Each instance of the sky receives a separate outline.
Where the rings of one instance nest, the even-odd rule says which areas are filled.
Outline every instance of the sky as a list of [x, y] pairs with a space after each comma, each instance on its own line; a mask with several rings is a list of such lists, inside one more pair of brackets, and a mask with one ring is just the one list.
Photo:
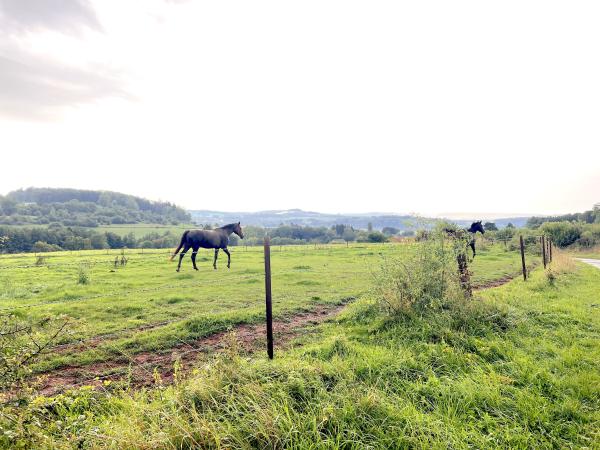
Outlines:
[[194, 0], [0, 0], [0, 195], [26, 186], [113, 190], [157, 200], [170, 200], [186, 208], [237, 211], [298, 208], [324, 212], [384, 212], [434, 214], [483, 212], [509, 215], [566, 213], [587, 210], [600, 200], [600, 14], [599, 1], [418, 1], [245, 1], [210, 2]]

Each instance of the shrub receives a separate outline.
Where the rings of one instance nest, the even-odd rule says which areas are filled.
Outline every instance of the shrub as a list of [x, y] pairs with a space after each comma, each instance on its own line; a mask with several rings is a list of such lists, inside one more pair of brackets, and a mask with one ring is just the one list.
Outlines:
[[42, 241], [36, 241], [33, 246], [32, 250], [37, 253], [50, 252], [63, 250], [59, 246]]
[[571, 245], [581, 237], [582, 227], [579, 223], [563, 222], [545, 222], [540, 228], [545, 234], [549, 235], [555, 244], [560, 247], [565, 247]]
[[375, 231], [374, 232], [370, 232], [367, 236], [368, 243], [369, 242], [376, 243], [380, 243], [388, 241], [387, 240], [387, 238], [383, 233]]
[[413, 310], [423, 310], [443, 306], [445, 302], [450, 302], [464, 297], [461, 290], [456, 258], [459, 253], [464, 251], [467, 243], [464, 239], [447, 237], [441, 227], [430, 233], [429, 238], [418, 245], [414, 254], [408, 257], [396, 258], [391, 257], [384, 259], [380, 271], [375, 277], [375, 294], [384, 308], [392, 314], [403, 314]]

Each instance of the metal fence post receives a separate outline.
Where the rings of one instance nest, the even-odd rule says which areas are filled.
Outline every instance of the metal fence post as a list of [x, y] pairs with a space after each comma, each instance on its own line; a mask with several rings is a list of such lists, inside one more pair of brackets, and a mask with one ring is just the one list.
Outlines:
[[269, 359], [273, 359], [273, 339], [272, 316], [272, 304], [271, 281], [270, 251], [270, 241], [269, 237], [265, 237], [264, 242], [264, 253], [265, 275], [265, 288], [266, 310], [266, 320], [267, 342], [267, 351]]
[[525, 258], [524, 243], [522, 235], [520, 235], [520, 249], [522, 264], [522, 268], [523, 278], [525, 282], [527, 279], [527, 274]]

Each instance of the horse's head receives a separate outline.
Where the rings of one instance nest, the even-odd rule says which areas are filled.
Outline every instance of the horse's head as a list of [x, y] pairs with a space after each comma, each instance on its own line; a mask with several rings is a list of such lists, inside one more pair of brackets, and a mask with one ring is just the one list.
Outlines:
[[482, 221], [476, 221], [478, 222], [473, 222], [468, 230], [469, 232], [474, 233], [478, 232], [478, 231], [484, 234], [485, 232], [484, 228], [482, 224]]
[[236, 223], [238, 224], [234, 224], [233, 231], [236, 235], [237, 235], [242, 239], [244, 239], [244, 236], [242, 228], [240, 224], [240, 222]]

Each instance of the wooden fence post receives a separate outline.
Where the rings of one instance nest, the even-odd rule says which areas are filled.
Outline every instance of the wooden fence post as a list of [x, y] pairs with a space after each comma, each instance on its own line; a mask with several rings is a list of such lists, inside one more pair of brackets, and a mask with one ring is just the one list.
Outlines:
[[544, 270], [546, 268], [547, 264], [546, 254], [545, 237], [542, 235], [540, 239], [541, 240], [542, 254]]
[[553, 243], [552, 239], [549, 239], [549, 259], [551, 263], [552, 261], [552, 251]]
[[528, 280], [527, 279], [527, 272], [525, 258], [524, 243], [522, 235], [520, 235], [520, 248], [522, 264], [522, 270], [524, 281]]
[[273, 359], [273, 339], [272, 316], [272, 304], [271, 281], [270, 252], [270, 240], [268, 236], [264, 240], [264, 253], [265, 275], [265, 288], [266, 310], [266, 320], [267, 342], [267, 351], [269, 359]]
[[472, 289], [469, 270], [468, 271], [467, 257], [465, 252], [461, 252], [457, 257], [458, 271], [459, 272], [460, 284], [467, 298], [472, 298]]

